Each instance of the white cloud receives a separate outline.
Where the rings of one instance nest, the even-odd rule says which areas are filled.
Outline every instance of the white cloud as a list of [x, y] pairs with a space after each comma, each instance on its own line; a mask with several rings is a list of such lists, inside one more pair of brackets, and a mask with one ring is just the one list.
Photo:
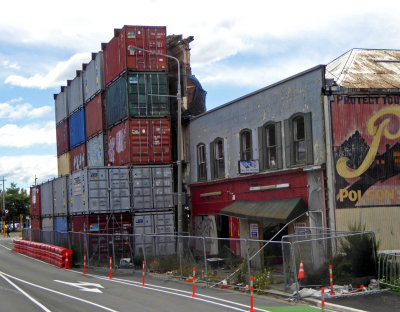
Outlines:
[[27, 124], [21, 127], [14, 124], [7, 124], [1, 127], [0, 128], [0, 147], [9, 147], [24, 148], [31, 147], [35, 145], [40, 144], [54, 145], [56, 143], [56, 139], [55, 122], [47, 122], [45, 123], [37, 123]]
[[65, 80], [72, 79], [76, 76], [76, 70], [82, 69], [82, 63], [90, 61], [90, 53], [77, 53], [71, 57], [66, 61], [59, 62], [45, 74], [36, 74], [30, 77], [25, 77], [18, 75], [10, 75], [5, 79], [5, 83], [16, 86], [33, 88], [46, 89], [51, 87], [55, 87], [67, 84]]
[[[29, 103], [25, 103], [21, 104], [11, 105], [8, 103], [0, 103], [0, 118], [7, 118], [13, 120], [27, 119], [31, 119], [51, 116], [52, 110], [51, 106], [44, 106], [35, 108]], [[24, 99], [18, 98], [13, 100], [9, 101], [11, 104], [20, 102]]]
[[19, 70], [20, 68], [20, 67], [16, 62], [12, 62], [9, 60], [5, 60], [1, 62], [1, 66], [6, 69], [12, 69]]
[[35, 176], [39, 178], [38, 183], [43, 182], [56, 176], [57, 176], [57, 157], [52, 155], [26, 155], [24, 156], [6, 156], [0, 157], [0, 177], [4, 176], [7, 181], [6, 184], [8, 185], [12, 182], [17, 184], [20, 187], [26, 188], [35, 183]]

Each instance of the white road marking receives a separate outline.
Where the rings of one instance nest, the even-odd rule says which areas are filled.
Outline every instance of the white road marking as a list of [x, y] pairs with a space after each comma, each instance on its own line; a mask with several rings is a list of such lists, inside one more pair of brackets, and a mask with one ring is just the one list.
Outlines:
[[83, 299], [70, 295], [51, 289], [35, 284], [29, 282], [10, 275], [0, 271], [3, 275], [7, 276], [10, 278], [21, 282], [50, 292], [66, 297], [80, 301], [87, 304], [95, 306], [107, 311], [114, 312], [119, 312], [117, 311], [112, 309], [87, 300]]
[[[248, 309], [244, 310], [233, 306], [232, 305], [242, 306], [249, 309], [249, 305], [242, 304], [227, 300], [200, 294], [196, 293], [196, 297], [192, 297], [192, 292], [186, 291], [149, 284], [145, 284], [147, 285], [143, 288], [141, 283], [133, 281], [120, 279], [116, 279], [110, 280], [106, 277], [89, 274], [87, 275], [104, 280], [107, 280], [113, 282], [140, 288], [165, 293], [196, 300], [216, 305], [243, 312], [247, 312]], [[259, 311], [268, 312], [267, 310], [255, 308], [254, 309]], [[220, 303], [213, 301], [211, 299], [228, 303], [226, 304]], [[211, 300], [203, 299], [198, 297], [203, 297]]]
[[6, 249], [11, 251], [12, 249], [5, 246], [1, 244], [0, 245], [0, 246]]
[[31, 301], [38, 306], [44, 311], [49, 312], [51, 312], [52, 311], [48, 309], [38, 301], [31, 296], [15, 284], [5, 276], [4, 276], [3, 272], [0, 272], [0, 276], [25, 296]]
[[101, 293], [103, 292], [99, 289], [97, 288], [104, 288], [102, 285], [95, 283], [80, 282], [76, 283], [70, 282], [66, 282], [58, 280], [55, 280], [53, 281], [61, 283], [75, 287], [77, 287], [82, 291], [97, 293]]

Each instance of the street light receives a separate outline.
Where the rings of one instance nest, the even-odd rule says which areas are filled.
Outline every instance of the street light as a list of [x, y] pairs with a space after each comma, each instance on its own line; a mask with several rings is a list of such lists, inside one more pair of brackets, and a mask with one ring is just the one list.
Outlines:
[[182, 223], [182, 213], [183, 215], [182, 208], [182, 159], [181, 152], [182, 154], [181, 138], [182, 134], [181, 115], [181, 94], [180, 71], [180, 64], [179, 60], [175, 57], [168, 55], [140, 48], [133, 46], [128, 46], [128, 50], [133, 51], [140, 51], [162, 56], [175, 60], [177, 63], [178, 74], [177, 79], [177, 96], [176, 94], [178, 108], [177, 109], [177, 151], [178, 157], [177, 161], [178, 173], [178, 208], [177, 206], [178, 214], [178, 236], [182, 233], [183, 228]]

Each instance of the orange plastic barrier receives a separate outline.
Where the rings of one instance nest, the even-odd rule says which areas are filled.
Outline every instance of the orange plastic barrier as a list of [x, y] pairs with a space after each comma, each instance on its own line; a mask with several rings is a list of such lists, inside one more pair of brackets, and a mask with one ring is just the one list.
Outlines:
[[13, 251], [24, 254], [31, 257], [42, 260], [57, 266], [63, 268], [67, 269], [72, 268], [72, 250], [67, 249], [63, 247], [47, 244], [24, 240], [18, 239], [13, 239]]

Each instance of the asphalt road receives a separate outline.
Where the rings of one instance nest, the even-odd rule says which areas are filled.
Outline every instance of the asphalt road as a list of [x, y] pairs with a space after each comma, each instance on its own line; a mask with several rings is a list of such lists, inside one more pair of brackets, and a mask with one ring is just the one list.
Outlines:
[[[1, 311], [92, 311], [188, 311], [192, 312], [203, 311], [248, 311], [250, 303], [249, 295], [225, 290], [197, 287], [196, 298], [192, 298], [192, 285], [188, 283], [155, 279], [146, 279], [146, 287], [141, 287], [141, 273], [120, 275], [114, 274], [112, 280], [105, 274], [95, 274], [91, 272], [84, 276], [80, 270], [66, 270], [12, 251], [12, 239], [0, 239], [0, 307]], [[256, 307], [281, 306], [290, 305], [281, 300], [264, 296], [256, 296], [254, 302]]]

